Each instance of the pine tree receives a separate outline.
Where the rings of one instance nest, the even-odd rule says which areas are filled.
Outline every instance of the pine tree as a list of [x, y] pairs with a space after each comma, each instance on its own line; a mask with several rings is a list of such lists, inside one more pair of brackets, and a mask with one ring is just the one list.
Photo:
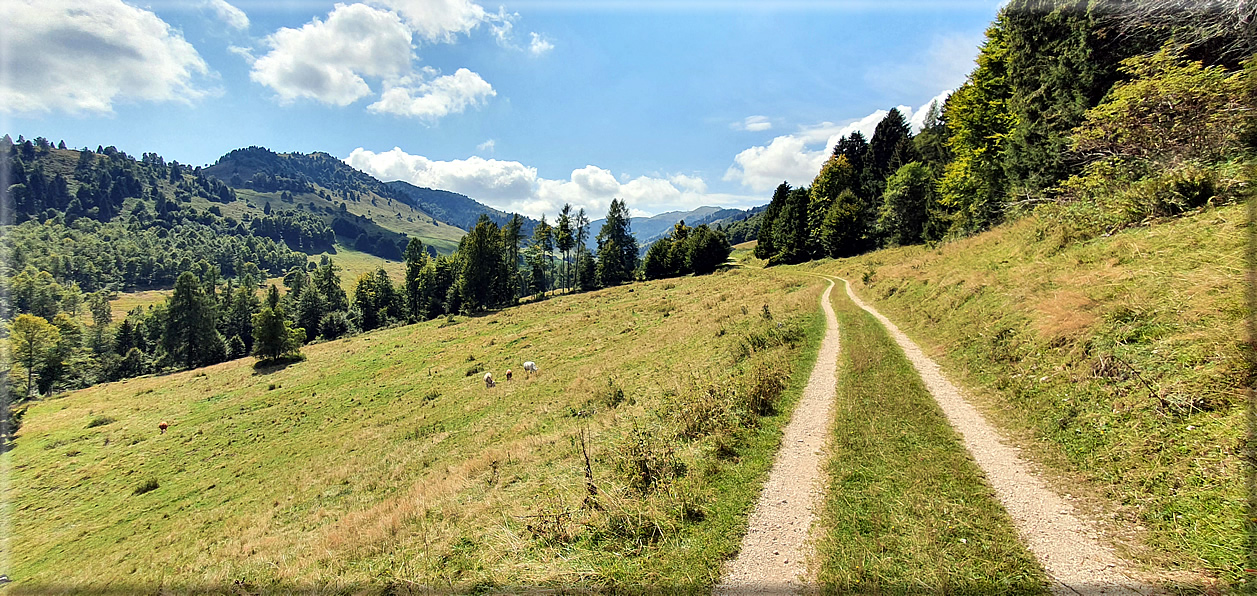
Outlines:
[[777, 240], [774, 235], [775, 231], [776, 220], [791, 190], [791, 186], [783, 181], [776, 189], [771, 200], [762, 217], [756, 245], [754, 252], [754, 257], [765, 260], [771, 260], [777, 253]]
[[598, 250], [597, 268], [599, 284], [603, 286], [612, 286], [631, 280], [637, 265], [638, 246], [635, 238], [631, 232], [631, 219], [625, 203], [618, 199], [613, 199], [611, 203], [604, 223], [596, 239]]
[[570, 204], [565, 204], [560, 212], [553, 231], [556, 248], [563, 254], [562, 258], [564, 278], [563, 288], [571, 290], [570, 252], [575, 245], [573, 229], [572, 208]]
[[506, 252], [502, 244], [502, 235], [497, 225], [486, 215], [482, 214], [474, 228], [460, 242], [458, 254], [461, 261], [458, 284], [463, 309], [469, 312], [478, 312], [503, 305], [507, 301], [509, 269], [505, 261]]
[[165, 331], [164, 346], [173, 363], [186, 367], [201, 366], [219, 361], [218, 355], [225, 352], [223, 341], [216, 331], [216, 307], [204, 293], [200, 282], [192, 272], [186, 271], [178, 276], [172, 295], [167, 302], [168, 319]]

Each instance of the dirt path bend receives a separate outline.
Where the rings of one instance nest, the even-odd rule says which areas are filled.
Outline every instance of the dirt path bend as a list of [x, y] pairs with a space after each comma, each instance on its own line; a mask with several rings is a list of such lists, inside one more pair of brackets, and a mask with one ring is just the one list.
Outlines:
[[837, 321], [829, 300], [835, 284], [831, 281], [819, 300], [827, 321], [826, 331], [811, 375], [782, 438], [782, 444], [749, 522], [748, 530], [737, 557], [725, 566], [722, 581], [715, 589], [715, 593], [721, 595], [767, 593], [776, 594], [801, 591], [805, 585], [802, 579], [811, 550], [808, 537], [823, 495], [824, 449], [827, 442], [836, 387], [836, 372], [839, 343]]
[[1003, 443], [999, 434], [944, 376], [938, 366], [920, 350], [918, 346], [877, 310], [862, 302], [852, 291], [849, 283], [843, 280], [848, 295], [853, 302], [877, 318], [904, 351], [955, 430], [962, 436], [964, 444], [1013, 520], [1023, 540], [1053, 580], [1052, 592], [1059, 595], [1090, 594], [1119, 595], [1156, 593], [1155, 589], [1142, 580], [1099, 539], [1099, 533], [1092, 525], [1077, 515], [1072, 505], [1047, 486], [1018, 455], [1015, 449]]

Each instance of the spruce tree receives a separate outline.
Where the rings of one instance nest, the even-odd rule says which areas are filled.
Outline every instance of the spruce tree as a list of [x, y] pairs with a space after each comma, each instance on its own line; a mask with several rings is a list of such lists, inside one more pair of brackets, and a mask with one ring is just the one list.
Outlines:
[[638, 246], [635, 238], [631, 232], [631, 219], [625, 203], [618, 199], [612, 199], [606, 219], [596, 239], [598, 250], [598, 278], [601, 286], [612, 286], [631, 280], [637, 265]]

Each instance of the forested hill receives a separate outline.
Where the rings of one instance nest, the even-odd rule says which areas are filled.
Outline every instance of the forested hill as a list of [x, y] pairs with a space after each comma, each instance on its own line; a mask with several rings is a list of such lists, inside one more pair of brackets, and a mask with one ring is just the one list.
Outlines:
[[348, 166], [343, 161], [323, 152], [305, 154], [296, 152], [280, 154], [264, 147], [253, 146], [231, 151], [204, 170], [207, 175], [218, 178], [234, 188], [246, 188], [262, 192], [278, 191], [313, 192], [320, 186], [340, 196], [355, 200], [372, 193], [381, 197], [400, 199], [386, 185], [367, 174]]
[[[419, 187], [401, 180], [384, 183], [398, 196], [406, 200], [413, 206], [431, 215], [438, 220], [466, 230], [473, 229], [481, 214], [488, 215], [491, 221], [500, 226], [505, 225], [512, 215], [485, 205], [465, 195], [449, 191]], [[522, 230], [525, 235], [531, 236], [538, 221], [524, 216]]]
[[19, 136], [17, 145], [6, 135], [0, 139], [0, 166], [8, 170], [13, 219], [0, 240], [6, 258], [0, 259], [0, 275], [6, 280], [27, 267], [48, 272], [63, 283], [76, 282], [84, 291], [105, 288], [169, 287], [178, 275], [202, 259], [218, 267], [224, 275], [237, 275], [243, 267], [276, 273], [307, 261], [298, 250], [317, 250], [330, 246], [335, 236], [324, 220], [307, 213], [247, 213], [235, 191], [221, 182], [205, 176], [201, 168], [190, 168], [149, 153], [138, 160], [112, 147], [72, 150], [43, 139], [27, 140]]

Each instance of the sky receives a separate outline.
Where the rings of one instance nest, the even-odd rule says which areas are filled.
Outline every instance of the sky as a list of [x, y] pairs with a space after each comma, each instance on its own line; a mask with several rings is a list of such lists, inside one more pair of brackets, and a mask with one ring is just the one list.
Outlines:
[[623, 199], [636, 216], [708, 205], [743, 208], [767, 203], [779, 182], [808, 185], [840, 136], [858, 129], [868, 137], [887, 110], [896, 106], [918, 124], [929, 104], [964, 83], [999, 0], [665, 1], [529, 0], [499, 4], [469, 0], [149, 0], [3, 0], [0, 14], [0, 132], [63, 141], [72, 148], [112, 145], [136, 157], [148, 151], [188, 165], [209, 165], [230, 150], [257, 144], [279, 152], [327, 152], [384, 181], [397, 180], [462, 193], [504, 211], [551, 217], [567, 202], [599, 218], [614, 197]]

